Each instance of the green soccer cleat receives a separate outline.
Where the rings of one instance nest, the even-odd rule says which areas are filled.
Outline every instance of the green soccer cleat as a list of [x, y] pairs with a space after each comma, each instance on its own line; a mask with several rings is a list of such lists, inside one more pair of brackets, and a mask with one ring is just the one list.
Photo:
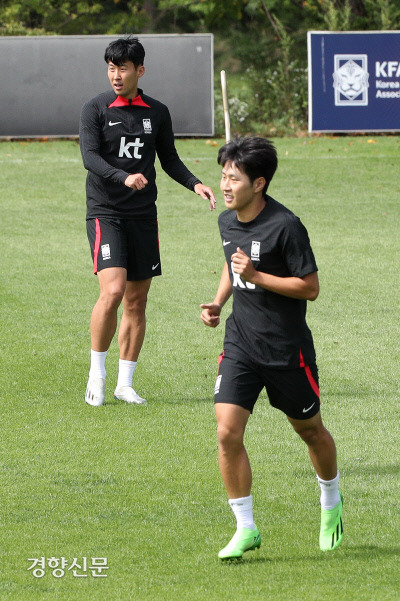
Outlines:
[[228, 545], [218, 553], [218, 557], [223, 560], [232, 559], [237, 559], [241, 558], [244, 552], [255, 549], [260, 547], [261, 543], [261, 537], [258, 529], [256, 526], [255, 529], [243, 528], [237, 530]]
[[321, 525], [319, 541], [321, 551], [330, 551], [336, 549], [342, 541], [343, 535], [343, 523], [342, 519], [343, 505], [343, 497], [340, 492], [340, 501], [337, 506], [330, 510], [321, 509]]

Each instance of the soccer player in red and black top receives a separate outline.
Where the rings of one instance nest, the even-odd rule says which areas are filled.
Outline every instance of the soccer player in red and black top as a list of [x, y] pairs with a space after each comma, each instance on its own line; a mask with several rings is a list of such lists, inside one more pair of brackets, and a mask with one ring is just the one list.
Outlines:
[[105, 52], [105, 60], [108, 66], [108, 77], [113, 90], [99, 95], [83, 106], [80, 123], [80, 143], [84, 166], [88, 171], [86, 188], [87, 196], [87, 231], [93, 259], [94, 271], [98, 276], [100, 294], [91, 315], [91, 363], [85, 401], [94, 406], [102, 405], [105, 399], [106, 355], [117, 327], [117, 310], [122, 301], [123, 311], [118, 336], [120, 355], [117, 387], [114, 396], [129, 403], [144, 404], [144, 400], [132, 389], [132, 379], [145, 334], [145, 308], [152, 277], [161, 274], [161, 263], [159, 251], [156, 200], [157, 196], [155, 158], [157, 154], [162, 167], [170, 177], [208, 201], [212, 210], [215, 206], [215, 198], [212, 191], [187, 169], [177, 154], [169, 111], [162, 103], [144, 94], [138, 87], [138, 81], [144, 74], [144, 48], [137, 38], [128, 37], [111, 42]]
[[206, 326], [215, 327], [219, 324], [221, 309], [233, 294], [232, 314], [227, 318], [224, 346], [214, 393], [218, 431], [220, 472], [237, 522], [236, 533], [226, 547], [219, 552], [220, 559], [238, 558], [246, 551], [259, 548], [262, 536], [254, 523], [251, 490], [252, 472], [243, 440], [247, 422], [262, 389], [266, 389], [271, 405], [284, 412], [294, 429], [306, 443], [321, 489], [321, 512], [320, 549], [332, 550], [340, 544], [343, 535], [342, 514], [342, 496], [338, 489], [338, 475], [334, 440], [323, 424], [321, 418], [317, 368], [312, 335], [306, 323], [306, 302], [315, 300], [319, 293], [317, 267], [307, 232], [298, 217], [267, 194], [267, 189], [277, 167], [276, 149], [268, 140], [256, 137], [236, 138], [221, 148], [217, 159], [222, 168], [221, 188], [227, 209], [219, 217], [219, 227], [226, 260], [214, 302], [202, 305], [201, 317]]

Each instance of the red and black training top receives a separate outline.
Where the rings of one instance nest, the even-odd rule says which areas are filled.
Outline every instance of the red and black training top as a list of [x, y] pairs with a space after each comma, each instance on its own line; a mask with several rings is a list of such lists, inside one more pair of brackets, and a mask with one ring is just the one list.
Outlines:
[[[139, 88], [137, 98], [127, 99], [116, 95], [113, 91], [102, 93], [85, 104], [82, 108], [80, 122], [80, 145], [84, 165], [88, 172], [86, 185], [87, 201], [87, 219], [103, 217], [154, 219], [157, 214], [156, 203], [157, 195], [155, 161], [156, 153], [163, 169], [169, 176], [188, 189], [193, 190], [195, 185], [201, 182], [187, 168], [178, 156], [175, 146], [171, 118], [168, 108], [160, 102], [146, 95]], [[149, 182], [143, 190], [135, 191], [123, 184], [129, 174], [142, 173]]]

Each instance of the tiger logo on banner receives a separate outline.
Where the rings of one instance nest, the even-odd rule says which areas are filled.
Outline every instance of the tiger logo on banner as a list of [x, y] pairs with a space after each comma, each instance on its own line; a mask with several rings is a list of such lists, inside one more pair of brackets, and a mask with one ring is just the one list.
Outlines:
[[333, 74], [333, 86], [335, 90], [335, 106], [364, 106], [368, 105], [368, 97], [369, 77], [367, 61], [367, 55], [346, 55], [338, 54], [334, 56], [334, 64], [335, 70]]

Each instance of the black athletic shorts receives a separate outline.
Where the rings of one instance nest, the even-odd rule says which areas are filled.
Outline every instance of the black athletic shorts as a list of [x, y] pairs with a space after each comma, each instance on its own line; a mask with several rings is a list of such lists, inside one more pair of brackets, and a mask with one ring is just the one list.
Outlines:
[[122, 267], [127, 269], [127, 281], [138, 281], [161, 275], [161, 266], [158, 233], [158, 223], [156, 219], [150, 220], [141, 220], [105, 218], [87, 219], [87, 233], [91, 249], [94, 273], [96, 274], [103, 269], [110, 267]]
[[320, 405], [318, 381], [318, 369], [316, 363], [294, 369], [277, 369], [255, 364], [244, 357], [240, 359], [228, 355], [223, 352], [219, 360], [219, 369], [214, 392], [214, 403], [229, 403], [241, 406], [252, 413], [253, 409], [261, 390], [265, 387], [271, 405], [285, 413], [290, 418], [300, 420], [308, 419], [317, 414], [320, 409]]

